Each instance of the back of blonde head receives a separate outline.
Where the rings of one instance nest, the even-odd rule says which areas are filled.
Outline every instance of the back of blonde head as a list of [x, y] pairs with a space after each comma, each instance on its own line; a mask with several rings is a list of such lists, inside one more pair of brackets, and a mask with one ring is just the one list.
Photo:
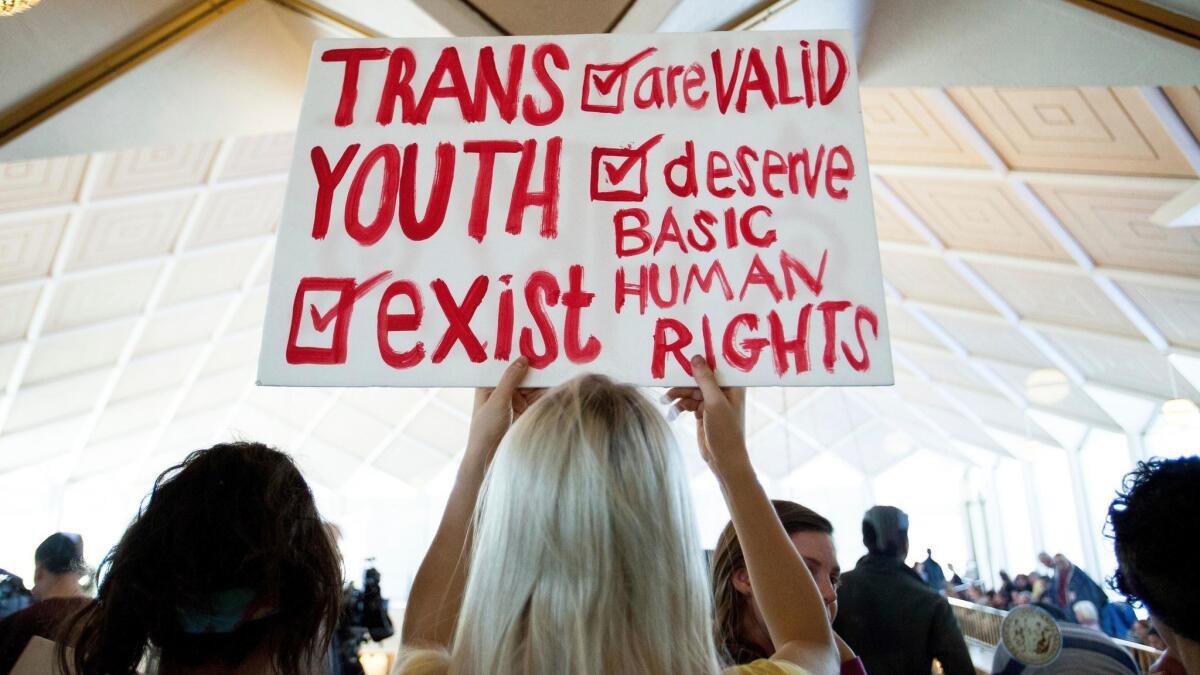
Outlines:
[[675, 675], [713, 675], [720, 670], [712, 635], [711, 602], [702, 550], [696, 533], [682, 461], [663, 417], [637, 390], [598, 376], [582, 376], [550, 392], [515, 423], [497, 452], [481, 495], [470, 575], [448, 667], [453, 675], [559, 675], [565, 673]]

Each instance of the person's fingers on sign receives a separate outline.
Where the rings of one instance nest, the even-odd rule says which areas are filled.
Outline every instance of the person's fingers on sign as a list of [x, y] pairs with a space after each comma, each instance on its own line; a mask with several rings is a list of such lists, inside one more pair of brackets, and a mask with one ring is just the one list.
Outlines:
[[524, 412], [541, 393], [540, 389], [518, 388], [529, 370], [529, 360], [522, 356], [508, 366], [494, 388], [476, 388], [468, 439], [468, 458], [487, 465], [507, 430], [519, 415]]
[[745, 456], [744, 437], [745, 389], [740, 387], [724, 388], [719, 386], [714, 372], [702, 357], [696, 356], [691, 361], [692, 371], [699, 387], [675, 387], [668, 389], [664, 397], [672, 403], [672, 414], [676, 415], [683, 411], [694, 412], [697, 422], [697, 441], [702, 455], [707, 463], [716, 466], [738, 461]]

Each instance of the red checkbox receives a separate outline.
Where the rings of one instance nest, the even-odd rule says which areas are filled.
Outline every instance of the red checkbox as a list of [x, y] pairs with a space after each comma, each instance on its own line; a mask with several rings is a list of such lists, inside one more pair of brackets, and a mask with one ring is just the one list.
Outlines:
[[[285, 358], [289, 364], [319, 364], [324, 365], [345, 363], [347, 353], [347, 340], [351, 316], [355, 303], [374, 287], [391, 276], [391, 272], [383, 272], [357, 285], [353, 278], [336, 278], [308, 277], [301, 279], [296, 290]], [[327, 346], [300, 345], [302, 323], [306, 317], [311, 319], [311, 333], [327, 334], [331, 337]], [[322, 297], [314, 302], [309, 293]], [[336, 300], [330, 301], [330, 293], [336, 294]]]
[[591, 174], [590, 191], [592, 201], [643, 201], [647, 194], [647, 152], [662, 139], [663, 134], [658, 134], [635, 148], [618, 148], [594, 147], [591, 156]]
[[629, 72], [633, 65], [657, 51], [655, 47], [650, 47], [623, 62], [608, 64], [585, 64], [584, 79], [580, 108], [584, 111], [614, 114], [622, 113], [624, 101], [624, 94]]

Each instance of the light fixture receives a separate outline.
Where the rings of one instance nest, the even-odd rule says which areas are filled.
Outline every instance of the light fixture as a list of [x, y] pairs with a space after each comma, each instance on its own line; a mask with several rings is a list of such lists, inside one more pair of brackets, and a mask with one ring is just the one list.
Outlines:
[[0, 0], [0, 17], [7, 16], [11, 16], [27, 10], [38, 4], [41, 0]]
[[1162, 404], [1161, 413], [1164, 422], [1172, 426], [1188, 426], [1200, 424], [1200, 409], [1194, 401], [1186, 398], [1174, 398], [1166, 401]]
[[1061, 402], [1070, 394], [1071, 385], [1065, 373], [1055, 368], [1044, 368], [1035, 370], [1028, 375], [1025, 381], [1025, 392], [1030, 401], [1043, 405], [1051, 405]]

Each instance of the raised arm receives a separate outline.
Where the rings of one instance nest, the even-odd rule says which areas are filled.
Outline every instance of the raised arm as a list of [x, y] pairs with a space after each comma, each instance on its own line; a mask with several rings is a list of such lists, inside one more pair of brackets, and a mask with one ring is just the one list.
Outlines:
[[739, 389], [721, 390], [713, 372], [701, 357], [692, 359], [692, 368], [699, 387], [701, 400], [681, 398], [680, 407], [696, 411], [700, 450], [719, 481], [744, 553], [747, 571], [769, 634], [776, 649], [773, 658], [795, 663], [814, 674], [839, 672], [838, 652], [820, 593], [806, 565], [788, 537], [756, 475], [748, 457], [744, 435], [745, 390]]
[[528, 369], [528, 361], [523, 357], [509, 366], [494, 389], [477, 389], [466, 451], [437, 532], [414, 580], [406, 609], [402, 635], [402, 645], [422, 647], [449, 647], [454, 633], [470, 564], [469, 552], [471, 524], [478, 495], [488, 467], [500, 442], [511, 423], [532, 401], [536, 394], [517, 389]]

